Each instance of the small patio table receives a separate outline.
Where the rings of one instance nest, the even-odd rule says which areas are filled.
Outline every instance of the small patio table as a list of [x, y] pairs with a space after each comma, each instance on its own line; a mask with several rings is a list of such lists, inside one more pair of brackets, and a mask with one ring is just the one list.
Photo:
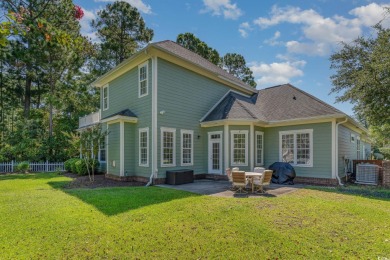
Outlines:
[[252, 188], [252, 193], [254, 193], [254, 177], [260, 177], [264, 174], [263, 173], [251, 172], [245, 172], [245, 177], [250, 179], [251, 181], [250, 180]]

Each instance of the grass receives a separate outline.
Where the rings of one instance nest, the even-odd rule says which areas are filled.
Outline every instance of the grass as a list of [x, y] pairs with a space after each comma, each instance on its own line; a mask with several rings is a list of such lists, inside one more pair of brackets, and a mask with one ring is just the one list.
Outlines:
[[255, 198], [220, 198], [155, 187], [135, 187], [67, 190], [62, 188], [70, 179], [66, 177], [48, 173], [42, 174], [12, 175], [0, 175], [0, 259], [46, 258], [53, 259], [73, 258], [146, 259], [156, 258], [163, 259], [204, 259], [225, 258], [236, 259], [240, 258], [259, 259], [269, 258], [288, 259], [315, 259], [344, 258], [383, 259], [390, 258], [390, 198], [385, 196], [366, 197], [361, 194], [345, 194], [333, 189], [302, 189], [291, 194], [274, 198], [261, 197]]

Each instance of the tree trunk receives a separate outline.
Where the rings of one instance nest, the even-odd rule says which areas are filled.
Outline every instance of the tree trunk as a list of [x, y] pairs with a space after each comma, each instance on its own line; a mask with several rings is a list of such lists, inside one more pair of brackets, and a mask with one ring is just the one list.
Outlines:
[[30, 115], [31, 97], [31, 88], [32, 80], [30, 75], [30, 69], [29, 67], [27, 68], [26, 79], [25, 91], [24, 102], [24, 117], [28, 119]]

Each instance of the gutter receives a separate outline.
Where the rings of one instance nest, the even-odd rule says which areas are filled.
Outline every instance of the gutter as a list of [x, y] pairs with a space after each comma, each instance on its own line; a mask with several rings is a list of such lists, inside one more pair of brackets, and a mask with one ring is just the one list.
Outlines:
[[345, 120], [340, 122], [336, 123], [336, 127], [335, 140], [336, 144], [335, 159], [336, 174], [336, 177], [338, 181], [340, 186], [344, 186], [344, 185], [341, 181], [338, 171], [338, 154], [339, 152], [338, 139], [339, 125], [346, 123], [348, 121], [348, 117], [346, 117]]

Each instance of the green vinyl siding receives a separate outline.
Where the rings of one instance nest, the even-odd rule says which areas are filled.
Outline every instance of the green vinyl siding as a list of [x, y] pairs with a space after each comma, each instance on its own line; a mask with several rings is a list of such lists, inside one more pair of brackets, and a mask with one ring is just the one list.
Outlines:
[[[228, 87], [224, 85], [159, 58], [158, 61], [158, 93], [157, 112], [164, 111], [166, 112], [162, 115], [158, 113], [157, 137], [158, 145], [158, 159], [159, 177], [165, 177], [165, 171], [172, 169], [193, 169], [195, 173], [203, 173], [207, 172], [207, 133], [209, 129], [201, 129], [199, 120], [229, 91]], [[176, 129], [176, 167], [161, 167], [161, 127], [172, 128]], [[181, 166], [181, 139], [180, 130], [194, 130], [194, 166]]]
[[[139, 98], [138, 87], [138, 67], [134, 68], [110, 82], [108, 94], [109, 98], [109, 109], [101, 112], [102, 119], [126, 109], [130, 109], [137, 117], [138, 123], [124, 123], [124, 172], [125, 176], [141, 176], [150, 177], [150, 167], [138, 167], [138, 128], [151, 127], [151, 121], [152, 93], [151, 89], [152, 83], [152, 64], [150, 59], [148, 65], [148, 95]], [[119, 123], [110, 124], [110, 134], [109, 141], [114, 142], [108, 146], [107, 151], [110, 161], [108, 161], [108, 173], [119, 175], [120, 170], [120, 166], [119, 162], [120, 158], [120, 130]], [[116, 168], [112, 167], [112, 160], [116, 159]], [[151, 149], [149, 149], [149, 162], [151, 162]], [[151, 144], [151, 132], [149, 132], [149, 144]]]
[[[109, 84], [109, 96], [109, 108], [104, 111], [102, 109], [101, 114], [102, 118], [105, 118], [116, 113], [126, 109], [129, 109], [137, 116], [138, 120], [137, 126], [141, 127], [145, 127], [151, 125], [151, 100], [152, 72], [151, 59], [148, 64], [148, 89], [149, 87], [148, 95], [140, 98], [138, 96], [138, 66], [132, 69], [124, 74], [113, 80]], [[101, 98], [102, 100], [102, 93]]]
[[136, 157], [135, 149], [134, 151], [135, 143], [135, 124], [131, 123], [124, 123], [124, 175], [126, 176], [130, 176], [134, 175], [135, 169], [134, 169]]
[[[120, 176], [120, 125], [119, 123], [109, 124], [108, 131], [109, 131], [108, 138], [107, 146], [108, 154], [106, 161], [108, 165], [108, 173], [111, 174]], [[115, 161], [115, 168], [113, 165], [113, 161]]]
[[328, 123], [307, 124], [305, 125], [289, 126], [266, 128], [264, 130], [264, 155], [265, 167], [269, 167], [272, 163], [280, 161], [279, 157], [280, 153], [279, 148], [280, 147], [279, 140], [279, 131], [285, 131], [305, 129], [313, 129], [313, 167], [305, 167], [293, 166], [298, 176], [303, 177], [326, 178], [332, 178], [332, 137], [331, 135], [332, 131], [330, 122]]
[[[353, 172], [353, 168], [352, 161], [357, 159], [357, 138], [361, 136], [356, 132], [342, 125], [338, 125], [338, 150], [339, 148], [338, 157], [338, 169], [340, 177], [345, 175], [345, 167], [347, 166], [347, 171]], [[360, 145], [360, 159], [367, 159], [363, 157], [363, 146], [365, 146], [366, 156], [370, 154], [371, 145], [368, 143], [361, 140]], [[355, 141], [351, 143], [351, 134], [355, 135]], [[346, 165], [344, 158], [348, 158], [350, 164]]]

